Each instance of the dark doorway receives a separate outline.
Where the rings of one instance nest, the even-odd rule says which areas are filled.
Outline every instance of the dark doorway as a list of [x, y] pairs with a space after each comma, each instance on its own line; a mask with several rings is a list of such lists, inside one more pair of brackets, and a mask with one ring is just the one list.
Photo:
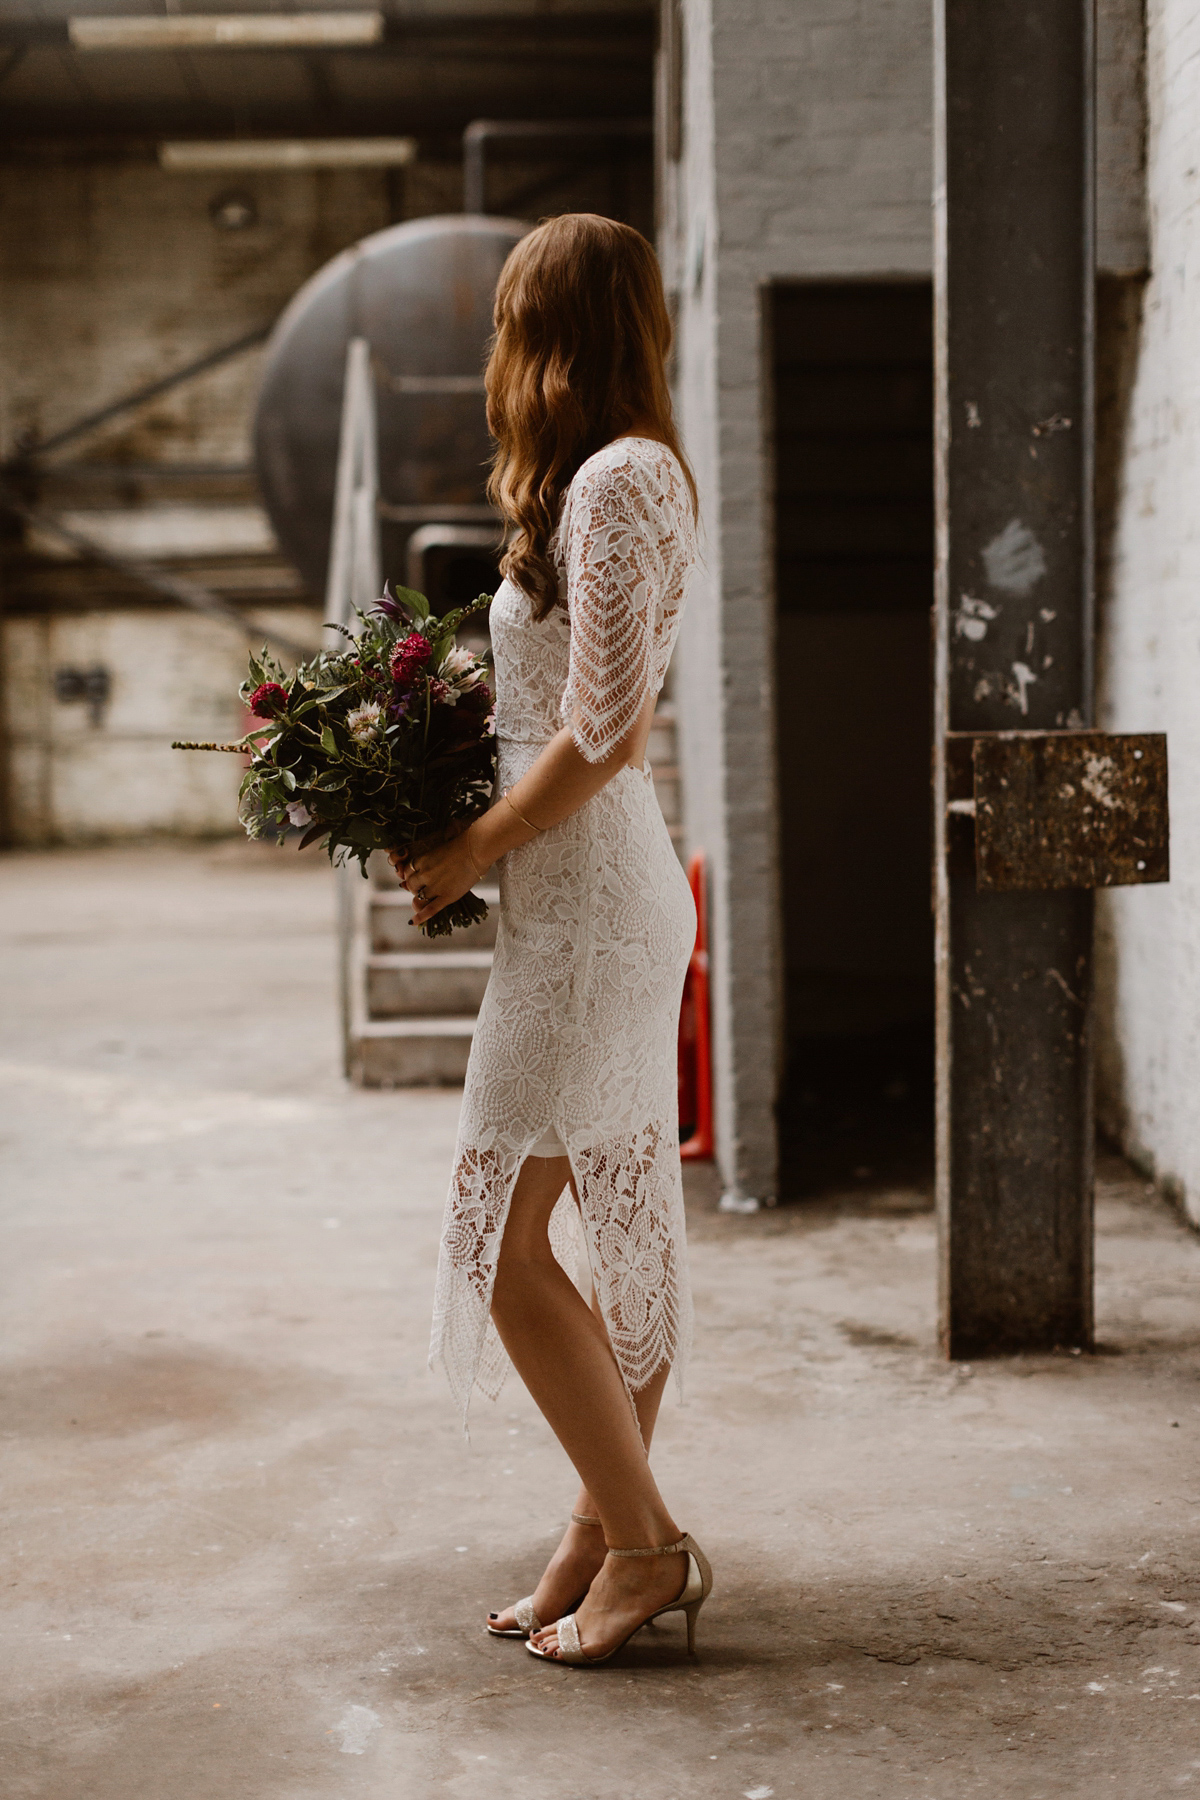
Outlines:
[[932, 1158], [933, 953], [930, 899], [930, 614], [933, 576], [932, 299], [928, 282], [781, 284], [771, 295], [775, 414], [776, 575], [778, 610], [778, 741], [786, 969], [787, 1076], [781, 1111], [782, 1193], [797, 1196], [837, 1185], [923, 1179]]

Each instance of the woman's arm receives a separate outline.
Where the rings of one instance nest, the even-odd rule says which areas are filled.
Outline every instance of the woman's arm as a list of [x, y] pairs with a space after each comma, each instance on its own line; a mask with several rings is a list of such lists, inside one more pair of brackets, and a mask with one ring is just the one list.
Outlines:
[[414, 923], [420, 924], [465, 893], [494, 859], [577, 811], [624, 766], [642, 761], [661, 677], [654, 664], [654, 624], [663, 575], [660, 505], [646, 471], [635, 462], [601, 463], [582, 472], [565, 520], [565, 556], [570, 624], [570, 659], [562, 715], [570, 722], [551, 739], [533, 766], [498, 804], [451, 843], [417, 855], [411, 867], [396, 864], [402, 880], [414, 895]]
[[[590, 762], [578, 749], [572, 729], [564, 727], [546, 745], [531, 768], [509, 790], [509, 799], [502, 799], [453, 840], [436, 848], [421, 850], [409, 865], [398, 850], [389, 854], [402, 884], [414, 894], [413, 924], [420, 925], [467, 892], [497, 858], [577, 811], [625, 766], [641, 760], [657, 696], [649, 693], [631, 727], [604, 760]], [[415, 899], [423, 888], [424, 900]]]

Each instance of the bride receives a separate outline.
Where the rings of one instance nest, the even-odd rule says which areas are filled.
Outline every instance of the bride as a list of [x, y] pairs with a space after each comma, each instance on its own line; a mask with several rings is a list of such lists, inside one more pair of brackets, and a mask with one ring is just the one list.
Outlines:
[[[657, 262], [648, 241], [630, 227], [590, 213], [550, 219], [513, 249], [499, 280], [487, 384], [489, 426], [497, 445], [489, 491], [512, 531], [492, 612], [500, 799], [454, 841], [395, 862], [419, 924], [456, 899], [499, 863], [500, 915], [494, 966], [474, 1037], [441, 1247], [431, 1359], [444, 1367], [464, 1415], [475, 1384], [494, 1399], [511, 1359], [583, 1483], [562, 1540], [531, 1597], [487, 1619], [492, 1634], [524, 1638], [533, 1654], [579, 1665], [605, 1660], [653, 1615], [683, 1609], [692, 1648], [697, 1613], [712, 1584], [707, 1560], [668, 1510], [649, 1467], [648, 1449], [669, 1370], [680, 1380], [691, 1331], [677, 1126], [675, 1045], [682, 984], [697, 925], [691, 896], [657, 803], [644, 754], [696, 557], [696, 490], [674, 427], [665, 369], [671, 331]], [[570, 1275], [582, 1231], [591, 1306]]]

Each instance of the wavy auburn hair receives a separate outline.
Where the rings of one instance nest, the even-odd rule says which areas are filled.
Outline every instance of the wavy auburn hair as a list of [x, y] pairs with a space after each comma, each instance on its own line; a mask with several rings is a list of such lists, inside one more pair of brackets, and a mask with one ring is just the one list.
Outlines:
[[630, 225], [583, 212], [548, 219], [513, 248], [500, 274], [494, 310], [495, 331], [486, 373], [487, 423], [496, 443], [487, 492], [513, 531], [500, 569], [531, 598], [536, 618], [546, 618], [558, 600], [558, 579], [550, 548], [565, 490], [580, 466], [594, 453], [632, 428], [667, 445], [679, 460], [695, 506], [697, 489], [674, 426], [666, 369], [672, 334], [658, 262], [650, 243]]

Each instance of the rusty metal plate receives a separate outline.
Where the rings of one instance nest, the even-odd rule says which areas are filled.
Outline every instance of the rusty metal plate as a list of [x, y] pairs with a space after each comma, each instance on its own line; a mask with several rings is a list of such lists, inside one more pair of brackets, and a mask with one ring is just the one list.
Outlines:
[[1083, 889], [1168, 881], [1169, 875], [1167, 750], [1165, 734], [1120, 735], [1097, 732], [1005, 732], [973, 735], [972, 749], [977, 888], [981, 891]]

